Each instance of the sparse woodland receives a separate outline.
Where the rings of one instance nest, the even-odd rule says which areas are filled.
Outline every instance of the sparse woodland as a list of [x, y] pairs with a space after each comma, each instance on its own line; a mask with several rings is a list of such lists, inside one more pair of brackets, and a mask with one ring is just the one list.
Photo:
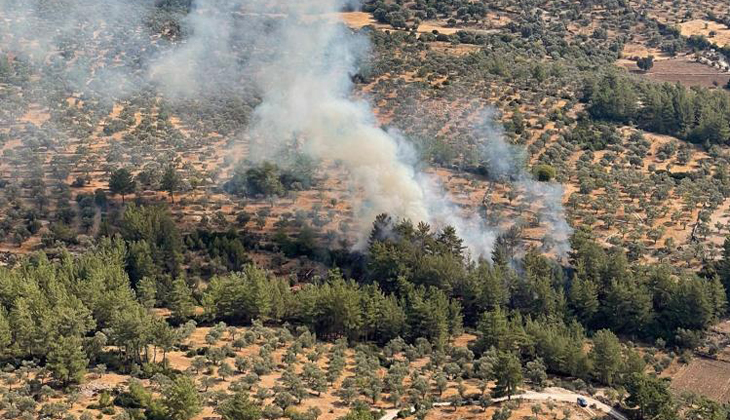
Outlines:
[[[360, 220], [342, 162], [312, 160], [293, 143], [286, 153], [253, 160], [258, 143], [246, 133], [260, 99], [245, 80], [225, 87], [215, 83], [225, 75], [210, 75], [192, 98], [171, 98], [146, 79], [137, 52], [155, 53], [186, 39], [185, 19], [194, 1], [156, 1], [141, 21], [112, 30], [102, 22], [85, 22], [74, 37], [61, 30], [44, 65], [15, 53], [1, 32], [0, 83], [0, 416], [8, 419], [261, 420], [378, 420], [389, 410], [399, 409], [398, 418], [588, 419], [590, 414], [573, 403], [514, 400], [521, 391], [561, 388], [602, 401], [632, 419], [727, 419], [730, 397], [671, 382], [696, 360], [729, 363], [730, 334], [724, 328], [730, 307], [730, 98], [726, 62], [729, 58], [730, 7], [713, 1], [425, 0], [366, 0], [360, 12], [343, 11], [343, 20], [370, 42], [368, 55], [352, 76], [354, 95], [370, 103], [380, 125], [406, 138], [426, 171], [441, 180], [460, 210], [477, 214], [502, 229], [490, 256], [472, 256], [455, 230], [381, 213], [375, 220]], [[557, 256], [545, 235], [544, 213], [510, 177], [499, 173], [485, 146], [495, 135], [524, 150], [519, 167], [538, 182], [563, 184], [562, 202], [573, 230], [567, 255]], [[130, 79], [111, 86], [95, 73], [78, 84], [80, 67], [123, 70]], [[667, 79], [667, 68], [679, 62], [700, 66], [703, 78]], [[36, 1], [39, 10], [50, 15], [64, 11], [64, 2]], [[244, 46], [231, 52], [238, 59], [252, 53]], [[355, 248], [362, 225], [369, 235]], [[708, 22], [690, 34], [696, 20]]]

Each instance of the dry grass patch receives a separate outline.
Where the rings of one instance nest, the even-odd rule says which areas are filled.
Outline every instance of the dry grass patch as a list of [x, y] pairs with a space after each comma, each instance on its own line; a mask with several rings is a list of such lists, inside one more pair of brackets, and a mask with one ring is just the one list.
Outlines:
[[688, 37], [694, 35], [704, 35], [712, 42], [720, 46], [730, 44], [730, 29], [724, 25], [716, 22], [700, 19], [695, 19], [679, 24], [681, 34]]

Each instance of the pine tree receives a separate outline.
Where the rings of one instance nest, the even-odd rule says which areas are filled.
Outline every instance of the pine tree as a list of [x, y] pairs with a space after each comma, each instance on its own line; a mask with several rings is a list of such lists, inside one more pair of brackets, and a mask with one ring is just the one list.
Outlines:
[[[474, 273], [475, 279], [475, 283], [480, 286], [477, 298], [479, 309], [488, 310], [493, 310], [495, 307], [504, 305], [508, 299], [508, 291], [505, 285], [505, 278], [510, 274], [508, 268], [496, 265], [492, 266], [487, 262], [481, 262]], [[506, 270], [508, 273], [503, 272]]]
[[138, 362], [142, 362], [142, 352], [153, 342], [151, 332], [154, 319], [150, 313], [135, 302], [121, 307], [119, 311], [113, 314], [110, 324], [110, 341], [121, 348], [125, 357]]
[[201, 399], [196, 389], [195, 384], [191, 378], [183, 375], [178, 375], [175, 379], [168, 384], [163, 390], [162, 404], [165, 411], [166, 418], [172, 420], [189, 420], [198, 414], [202, 409]]
[[595, 118], [612, 120], [625, 123], [636, 116], [637, 96], [632, 86], [626, 77], [617, 72], [612, 72], [605, 75], [603, 79], [599, 81], [591, 93], [589, 111]]
[[0, 358], [6, 357], [10, 355], [10, 346], [12, 342], [12, 335], [10, 323], [5, 309], [0, 306]]
[[724, 239], [722, 254], [722, 258], [717, 263], [716, 268], [716, 272], [719, 278], [725, 289], [728, 299], [730, 299], [730, 235]]
[[125, 195], [132, 193], [135, 189], [135, 182], [129, 170], [122, 168], [112, 172], [109, 181], [109, 188], [112, 194], [118, 194], [122, 196], [122, 202], [124, 203], [125, 199]]
[[172, 288], [169, 299], [169, 307], [175, 320], [182, 321], [193, 315], [194, 311], [194, 303], [191, 290], [183, 278], [178, 278], [173, 281]]
[[592, 361], [597, 379], [608, 386], [612, 385], [620, 371], [623, 362], [620, 342], [616, 336], [611, 331], [603, 329], [597, 332], [593, 338], [593, 346], [590, 352], [590, 357]]
[[32, 356], [36, 355], [37, 341], [38, 341], [37, 332], [37, 327], [30, 309], [26, 298], [17, 298], [9, 314], [9, 320], [14, 336], [14, 341], [19, 350], [22, 355], [28, 355]]
[[53, 317], [44, 318], [41, 324], [43, 331], [41, 335], [45, 337], [49, 337], [55, 334], [66, 336], [83, 336], [97, 326], [91, 312], [81, 301], [78, 297], [71, 295], [59, 300], [53, 310]]
[[691, 99], [688, 95], [688, 90], [679, 88], [674, 98], [675, 104], [675, 109], [677, 113], [677, 121], [680, 138], [681, 137], [685, 138], [695, 123], [695, 110]]
[[659, 378], [649, 376], [643, 373], [634, 373], [629, 377], [625, 386], [630, 395], [625, 400], [628, 407], [636, 407], [638, 410], [639, 418], [650, 420], [657, 419], [668, 420], [677, 418], [676, 412], [672, 402], [672, 397], [665, 382]]
[[446, 226], [439, 235], [437, 239], [437, 243], [443, 247], [444, 247], [445, 251], [450, 253], [458, 257], [462, 257], [463, 250], [466, 248], [463, 244], [463, 240], [459, 238], [456, 231], [454, 227], [450, 226]]
[[676, 290], [672, 295], [663, 314], [667, 320], [667, 327], [672, 329], [681, 328], [695, 330], [702, 330], [708, 327], [714, 317], [715, 308], [712, 301], [711, 290], [706, 281], [694, 275], [682, 278], [677, 285]]
[[88, 359], [82, 348], [82, 342], [80, 338], [75, 336], [59, 336], [52, 345], [47, 357], [47, 366], [54, 378], [60, 381], [65, 386], [72, 383], [78, 383], [82, 381], [85, 374], [88, 363]]
[[179, 341], [179, 336], [176, 331], [171, 328], [167, 321], [158, 318], [153, 321], [152, 331], [153, 343], [155, 346], [155, 354], [152, 361], [156, 360], [157, 347], [161, 349], [163, 353], [162, 363], [165, 364], [167, 355], [168, 352], [173, 349], [174, 345]]
[[142, 306], [149, 309], [154, 307], [157, 302], [156, 298], [157, 292], [157, 282], [153, 279], [149, 277], [143, 277], [139, 282], [137, 286], [137, 296], [138, 300]]
[[507, 316], [501, 308], [497, 305], [493, 310], [483, 313], [477, 327], [480, 334], [479, 339], [475, 345], [475, 349], [478, 354], [487, 350], [492, 346], [499, 350], [504, 350], [506, 347], [509, 333]]
[[247, 394], [243, 392], [236, 392], [234, 395], [226, 399], [215, 409], [216, 413], [220, 414], [223, 420], [260, 420], [262, 416], [262, 411], [254, 402], [250, 400]]
[[247, 314], [247, 318], [251, 320], [255, 319], [264, 320], [268, 319], [271, 313], [272, 307], [272, 282], [270, 281], [268, 273], [264, 270], [257, 268], [250, 264], [243, 268], [247, 285], [247, 296], [244, 297], [245, 307]]
[[727, 312], [727, 293], [719, 277], [715, 276], [711, 281], [710, 289], [710, 293], [715, 320], [724, 316]]
[[145, 240], [131, 242], [128, 246], [128, 250], [126, 263], [126, 267], [133, 287], [138, 287], [139, 282], [146, 277], [153, 279], [157, 276], [158, 269], [154, 261], [152, 249], [149, 243]]
[[652, 307], [652, 297], [649, 291], [645, 285], [638, 282], [630, 276], [626, 276], [610, 282], [604, 301], [603, 310], [605, 316], [612, 326], [611, 330], [627, 333], [636, 333], [646, 328], [649, 324], [653, 314]]
[[161, 180], [160, 186], [163, 190], [168, 192], [170, 196], [172, 202], [174, 203], [174, 194], [180, 187], [182, 180], [174, 165], [171, 164], [166, 167]]
[[522, 367], [519, 359], [514, 353], [508, 352], [500, 352], [498, 355], [498, 359], [494, 369], [495, 376], [497, 381], [495, 391], [501, 395], [507, 395], [508, 399], [516, 392], [518, 387], [523, 383]]
[[384, 213], [377, 215], [373, 223], [373, 227], [370, 234], [369, 239], [369, 245], [371, 246], [377, 242], [382, 242], [386, 240], [390, 235], [392, 231], [393, 227], [393, 219], [388, 215]]
[[406, 314], [404, 309], [399, 303], [396, 297], [393, 295], [384, 296], [378, 291], [381, 298], [373, 309], [375, 317], [373, 323], [377, 332], [376, 336], [381, 340], [385, 341], [402, 335], [406, 327]]
[[599, 309], [598, 292], [598, 287], [593, 281], [576, 277], [571, 284], [569, 292], [569, 305], [575, 317], [587, 325], [591, 325], [593, 319]]
[[659, 132], [662, 133], [667, 133], [669, 134], [676, 133], [678, 128], [678, 122], [674, 107], [671, 99], [665, 95], [661, 95], [662, 100], [659, 118], [661, 125]]

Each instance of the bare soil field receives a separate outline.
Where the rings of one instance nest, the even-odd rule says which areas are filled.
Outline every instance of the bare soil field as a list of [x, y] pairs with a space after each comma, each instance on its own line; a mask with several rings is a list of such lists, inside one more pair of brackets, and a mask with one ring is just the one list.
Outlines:
[[730, 401], [730, 363], [727, 362], [697, 357], [688, 364], [682, 367], [672, 379], [671, 388], [678, 393], [685, 392], [695, 392], [712, 399], [724, 403]]
[[680, 83], [689, 86], [700, 86], [709, 88], [725, 86], [730, 80], [730, 74], [713, 67], [699, 63], [687, 57], [681, 57], [664, 60], [656, 60], [652, 69], [645, 73], [640, 70], [633, 61], [623, 61], [621, 64], [626, 68], [633, 73], [639, 74], [653, 81], [660, 82]]

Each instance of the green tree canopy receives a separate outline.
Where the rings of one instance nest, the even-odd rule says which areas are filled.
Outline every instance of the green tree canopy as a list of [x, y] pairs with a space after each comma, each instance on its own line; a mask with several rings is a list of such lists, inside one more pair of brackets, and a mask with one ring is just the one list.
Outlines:
[[136, 189], [136, 184], [129, 170], [125, 168], [120, 168], [111, 173], [109, 181], [109, 188], [112, 194], [118, 194], [122, 196], [122, 200], [124, 204], [125, 195], [130, 194]]
[[173, 420], [189, 420], [202, 411], [202, 402], [192, 379], [184, 375], [179, 375], [166, 385], [162, 392], [162, 404], [165, 410], [166, 418]]
[[248, 394], [241, 392], [237, 392], [230, 397], [227, 398], [215, 408], [216, 413], [220, 414], [223, 420], [258, 420], [262, 418], [262, 410], [256, 403], [249, 399]]
[[82, 381], [88, 364], [88, 359], [82, 348], [82, 342], [80, 338], [76, 336], [59, 336], [51, 346], [48, 356], [47, 365], [53, 376], [65, 386], [72, 383], [78, 383]]

